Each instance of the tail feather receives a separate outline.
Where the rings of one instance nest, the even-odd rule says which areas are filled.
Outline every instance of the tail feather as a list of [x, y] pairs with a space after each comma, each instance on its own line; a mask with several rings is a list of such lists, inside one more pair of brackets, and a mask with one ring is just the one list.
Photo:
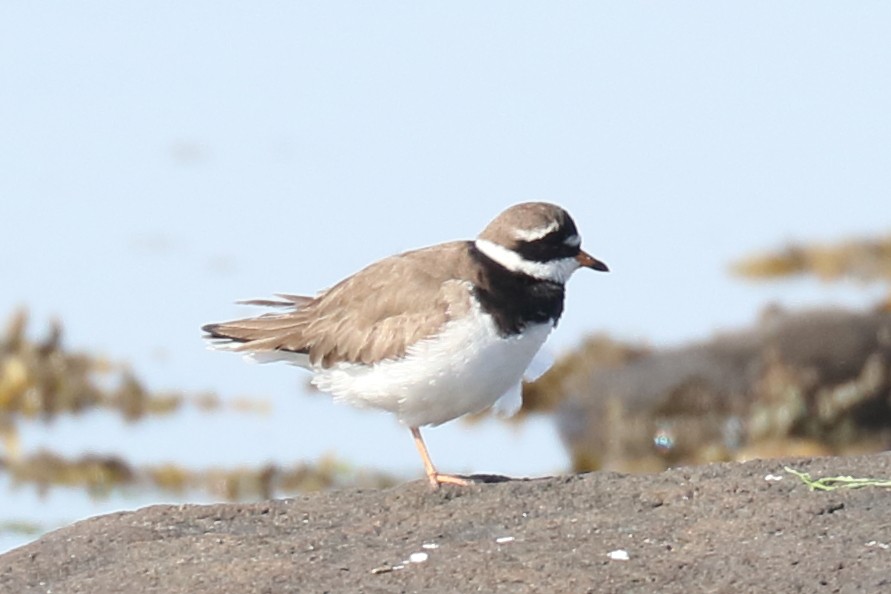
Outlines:
[[280, 293], [275, 294], [282, 299], [256, 299], [240, 300], [235, 303], [243, 305], [250, 305], [266, 307], [293, 307], [295, 310], [303, 307], [312, 301], [312, 297]]
[[202, 326], [205, 339], [213, 349], [237, 351], [271, 351], [279, 348], [281, 337], [286, 336], [293, 337], [300, 334], [299, 329], [305, 322], [301, 317], [293, 315], [313, 300], [309, 297], [287, 294], [276, 294], [282, 300], [268, 299], [254, 299], [237, 302], [242, 304], [272, 307], [288, 307], [292, 310], [284, 313], [267, 313], [260, 316], [219, 323], [210, 323]]

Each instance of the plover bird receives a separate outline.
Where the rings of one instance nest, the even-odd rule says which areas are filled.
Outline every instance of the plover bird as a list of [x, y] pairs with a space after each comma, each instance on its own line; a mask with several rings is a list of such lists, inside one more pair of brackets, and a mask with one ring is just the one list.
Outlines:
[[286, 361], [312, 371], [314, 386], [351, 405], [387, 410], [410, 429], [431, 486], [435, 489], [442, 483], [468, 484], [468, 479], [436, 471], [419, 430], [492, 407], [504, 414], [514, 414], [521, 406], [520, 382], [527, 367], [558, 321], [563, 311], [565, 284], [578, 267], [607, 271], [607, 266], [584, 251], [575, 223], [566, 211], [553, 204], [532, 202], [515, 205], [502, 212], [472, 241], [454, 241], [392, 256], [370, 265], [314, 297], [281, 294], [277, 300], [253, 300], [242, 303], [275, 307], [284, 310], [249, 318], [205, 325], [203, 330], [214, 348], [236, 351], [260, 362]]

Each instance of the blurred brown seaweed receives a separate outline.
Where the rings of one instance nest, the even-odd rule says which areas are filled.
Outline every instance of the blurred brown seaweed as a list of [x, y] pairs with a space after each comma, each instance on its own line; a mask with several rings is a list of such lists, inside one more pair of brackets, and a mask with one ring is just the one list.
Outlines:
[[[148, 415], [172, 414], [186, 404], [192, 404], [204, 410], [215, 410], [223, 407], [224, 403], [214, 394], [203, 394], [191, 397], [175, 392], [156, 394], [150, 393], [130, 370], [124, 366], [114, 364], [105, 358], [65, 349], [62, 344], [62, 330], [60, 322], [54, 321], [46, 337], [37, 341], [30, 340], [26, 334], [27, 312], [23, 309], [13, 314], [4, 333], [0, 338], [0, 425], [9, 427], [22, 418], [49, 420], [64, 414], [77, 414], [96, 409], [106, 409], [118, 413], [127, 421], [137, 421]], [[251, 402], [239, 401], [232, 405], [244, 410], [266, 411], [268, 405], [259, 401]]]
[[[553, 369], [523, 391], [530, 396], [524, 410], [556, 410], [558, 426], [577, 472], [603, 468], [631, 471], [652, 471], [676, 465], [764, 457], [850, 453], [891, 449], [891, 295], [867, 312], [833, 309], [793, 312], [769, 306], [753, 328], [728, 333], [687, 346], [656, 350], [595, 335], [575, 352], [563, 357]], [[851, 280], [891, 285], [891, 237], [845, 241], [830, 245], [793, 245], [743, 259], [731, 267], [735, 273], [759, 281], [791, 275], [813, 275], [825, 281]]]
[[760, 457], [839, 454], [883, 450], [891, 447], [891, 313], [879, 310], [864, 313], [833, 309], [793, 313], [772, 309], [765, 313], [754, 329], [735, 331], [692, 345], [654, 351], [618, 366], [606, 368], [581, 364], [562, 375], [557, 424], [570, 453], [576, 472], [603, 468], [626, 471], [654, 471], [671, 466]]
[[[884, 283], [891, 288], [891, 236], [871, 239], [855, 239], [829, 244], [818, 244], [808, 245], [793, 243], [783, 248], [743, 258], [731, 266], [732, 273], [754, 280], [768, 280], [795, 275], [811, 275], [827, 282], [853, 280], [863, 283]], [[891, 310], [891, 291], [882, 306]]]
[[356, 470], [334, 458], [325, 458], [315, 463], [299, 463], [288, 467], [275, 464], [264, 464], [257, 467], [189, 469], [174, 463], [141, 467], [135, 467], [121, 457], [92, 454], [70, 459], [49, 451], [40, 451], [15, 461], [0, 461], [0, 468], [8, 473], [14, 487], [33, 484], [41, 494], [56, 486], [84, 489], [95, 497], [106, 496], [115, 491], [152, 489], [171, 495], [181, 496], [198, 493], [212, 498], [231, 501], [268, 499], [285, 494], [315, 491], [350, 486], [381, 488], [395, 484], [395, 480], [383, 473]]
[[174, 414], [187, 404], [208, 412], [225, 409], [241, 412], [268, 412], [269, 404], [262, 401], [244, 398], [226, 402], [213, 394], [151, 393], [126, 366], [117, 365], [104, 358], [64, 349], [61, 323], [53, 322], [47, 335], [39, 340], [30, 340], [27, 332], [28, 312], [21, 310], [12, 315], [0, 342], [0, 436], [3, 446], [0, 450], [0, 475], [6, 474], [15, 488], [33, 484], [41, 494], [56, 486], [82, 488], [94, 496], [103, 496], [117, 489], [154, 489], [170, 494], [199, 493], [226, 500], [268, 498], [280, 494], [323, 489], [349, 485], [387, 486], [394, 480], [382, 473], [358, 471], [329, 457], [312, 464], [298, 464], [288, 467], [271, 464], [238, 468], [187, 469], [173, 462], [157, 466], [139, 467], [116, 455], [90, 454], [75, 458], [67, 458], [51, 451], [24, 454], [20, 451], [17, 427], [23, 419], [49, 422], [62, 415], [80, 414], [99, 409], [111, 411], [129, 422], [138, 422], [149, 416]]

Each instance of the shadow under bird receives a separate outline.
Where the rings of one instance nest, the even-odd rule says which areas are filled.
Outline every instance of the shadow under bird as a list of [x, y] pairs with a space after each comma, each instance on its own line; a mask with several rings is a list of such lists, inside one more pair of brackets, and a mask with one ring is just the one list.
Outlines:
[[469, 479], [436, 471], [420, 433], [421, 426], [437, 425], [493, 406], [498, 413], [513, 415], [521, 406], [521, 380], [527, 367], [560, 318], [564, 305], [565, 283], [579, 267], [608, 272], [607, 265], [581, 250], [581, 239], [574, 222], [565, 210], [550, 203], [532, 202], [513, 205], [496, 217], [475, 240], [449, 242], [388, 257], [372, 264], [314, 297], [281, 294], [277, 300], [256, 300], [243, 302], [280, 309], [260, 316], [203, 326], [213, 348], [238, 352], [260, 362], [285, 361], [311, 371], [313, 384], [340, 402], [390, 411], [411, 431], [432, 489], [443, 483], [469, 485]]

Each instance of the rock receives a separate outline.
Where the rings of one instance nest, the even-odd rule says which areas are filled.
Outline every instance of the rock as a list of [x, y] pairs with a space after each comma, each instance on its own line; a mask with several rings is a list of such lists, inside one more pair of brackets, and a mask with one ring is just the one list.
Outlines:
[[572, 368], [560, 367], [560, 382], [551, 382], [559, 393], [556, 414], [559, 431], [571, 454], [574, 471], [601, 469], [628, 471], [656, 471], [671, 466], [738, 459], [755, 451], [788, 457], [809, 448], [809, 452], [841, 454], [884, 450], [891, 446], [891, 312], [879, 310], [862, 312], [833, 309], [791, 313], [775, 310], [766, 312], [756, 327], [687, 346], [647, 352], [640, 350], [632, 356], [605, 366], [601, 357], [588, 361], [575, 358]]
[[891, 584], [891, 498], [887, 489], [872, 487], [831, 491], [812, 491], [798, 478], [784, 471], [784, 464], [817, 476], [842, 475], [891, 479], [891, 453], [866, 456], [718, 464], [633, 476], [606, 472], [531, 480], [509, 480], [430, 492], [421, 480], [385, 490], [342, 490], [256, 504], [161, 505], [84, 520], [0, 556], [0, 593], [232, 593], [247, 594], [305, 592], [703, 592], [887, 591]]

